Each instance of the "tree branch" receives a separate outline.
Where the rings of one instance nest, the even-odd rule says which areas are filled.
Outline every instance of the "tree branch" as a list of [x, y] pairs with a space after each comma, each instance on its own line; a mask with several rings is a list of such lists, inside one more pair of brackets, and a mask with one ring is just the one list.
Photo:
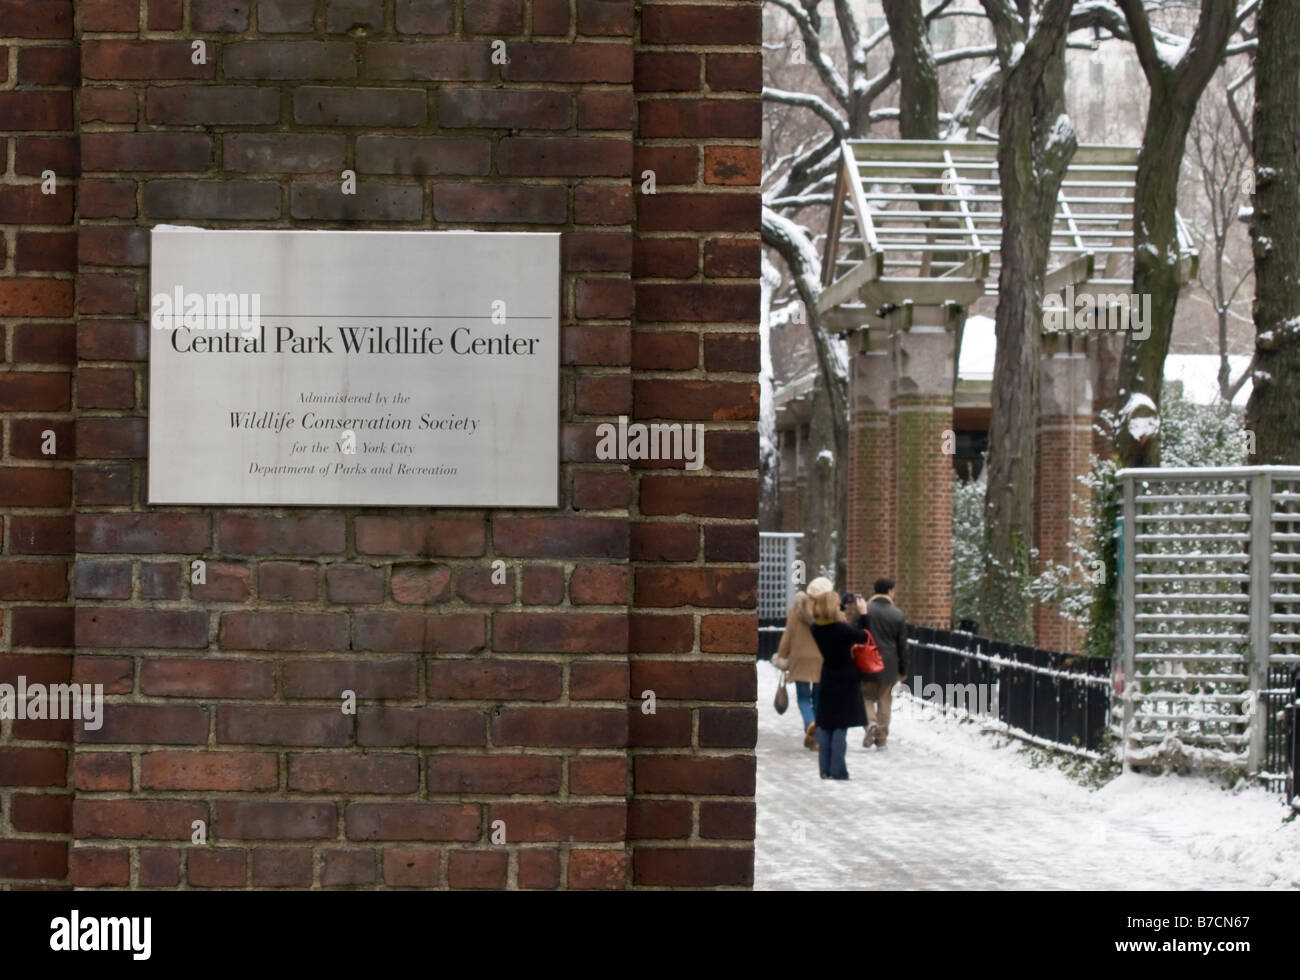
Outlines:
[[847, 138], [848, 128], [848, 121], [821, 98], [811, 93], [802, 93], [764, 87], [761, 94], [762, 101], [808, 109], [825, 121], [840, 140]]
[[821, 290], [821, 262], [811, 241], [802, 227], [764, 205], [761, 218], [762, 241], [779, 254], [792, 274], [795, 288], [805, 307], [806, 316], [822, 376], [825, 380], [833, 418], [837, 427], [847, 426], [847, 366], [834, 346], [834, 342], [821, 327], [817, 303]]
[[1022, 60], [1027, 61], [1032, 70], [1033, 84], [1037, 84], [1046, 63], [1061, 34], [1067, 30], [1074, 0], [1045, 0], [1037, 19], [1031, 22], [1032, 29], [1027, 35]]
[[824, 84], [838, 102], [847, 112], [850, 102], [849, 89], [844, 79], [826, 55], [821, 49], [820, 35], [807, 11], [792, 0], [766, 0], [785, 11], [796, 23], [803, 37], [805, 50], [810, 61], [816, 69]]
[[[866, 52], [862, 42], [860, 26], [848, 0], [834, 0], [834, 7], [842, 41], [850, 71], [851, 78], [866, 72]], [[852, 80], [849, 88], [853, 88]]]
[[1201, 12], [1195, 29], [1187, 48], [1175, 67], [1175, 92], [1186, 92], [1188, 98], [1197, 99], [1202, 90], [1225, 57], [1227, 43], [1235, 23], [1235, 3], [1222, 0], [1202, 0]]
[[945, 138], [951, 140], [969, 140], [973, 131], [977, 130], [982, 120], [998, 108], [1002, 76], [1000, 63], [996, 61], [972, 77], [971, 83], [961, 97], [952, 114], [952, 121]]
[[935, 56], [935, 64], [944, 65], [967, 59], [986, 57], [997, 57], [997, 45], [984, 45], [963, 48], [951, 49]]
[[1116, 0], [1125, 17], [1130, 29], [1130, 35], [1138, 56], [1139, 62], [1148, 80], [1155, 78], [1161, 72], [1161, 63], [1157, 50], [1149, 18], [1143, 0]]

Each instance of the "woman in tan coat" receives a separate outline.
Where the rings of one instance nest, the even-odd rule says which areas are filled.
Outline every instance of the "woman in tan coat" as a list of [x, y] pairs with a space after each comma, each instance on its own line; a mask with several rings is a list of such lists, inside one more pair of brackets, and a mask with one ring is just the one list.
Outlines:
[[822, 657], [812, 634], [812, 599], [823, 592], [830, 591], [831, 583], [823, 578], [818, 578], [809, 584], [806, 592], [798, 592], [787, 616], [787, 621], [773, 663], [788, 672], [789, 679], [795, 682], [797, 703], [804, 728], [804, 743], [806, 748], [817, 749], [815, 716], [817, 695], [822, 666]]

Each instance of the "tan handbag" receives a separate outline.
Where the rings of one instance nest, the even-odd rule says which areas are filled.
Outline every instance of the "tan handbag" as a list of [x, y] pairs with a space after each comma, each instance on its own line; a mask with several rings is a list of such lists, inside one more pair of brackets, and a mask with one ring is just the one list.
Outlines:
[[788, 678], [787, 674], [783, 670], [779, 688], [774, 699], [774, 707], [778, 714], [784, 714], [788, 708], [789, 704], [789, 696], [787, 688]]

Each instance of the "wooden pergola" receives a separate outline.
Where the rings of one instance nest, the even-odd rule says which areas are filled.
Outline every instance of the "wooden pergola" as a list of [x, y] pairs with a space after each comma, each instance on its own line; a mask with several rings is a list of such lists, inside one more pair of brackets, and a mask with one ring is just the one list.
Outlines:
[[[899, 140], [844, 140], [826, 244], [819, 311], [829, 327], [843, 329], [878, 324], [880, 307], [952, 303], [964, 305], [997, 292], [1002, 214], [996, 143]], [[1087, 283], [1098, 292], [1128, 292], [1131, 287], [1133, 203], [1138, 147], [1084, 144], [1077, 149], [1060, 188], [1045, 289], [1047, 295]], [[1184, 281], [1195, 275], [1197, 253], [1180, 219], [1178, 223], [1180, 272]]]

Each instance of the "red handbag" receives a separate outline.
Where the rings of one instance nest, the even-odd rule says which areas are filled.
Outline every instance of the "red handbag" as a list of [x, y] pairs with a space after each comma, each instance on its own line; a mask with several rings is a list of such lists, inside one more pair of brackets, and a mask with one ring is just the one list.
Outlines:
[[871, 675], [883, 672], [884, 666], [883, 659], [870, 631], [865, 631], [868, 639], [865, 643], [853, 645], [851, 651], [855, 665], [860, 673]]

